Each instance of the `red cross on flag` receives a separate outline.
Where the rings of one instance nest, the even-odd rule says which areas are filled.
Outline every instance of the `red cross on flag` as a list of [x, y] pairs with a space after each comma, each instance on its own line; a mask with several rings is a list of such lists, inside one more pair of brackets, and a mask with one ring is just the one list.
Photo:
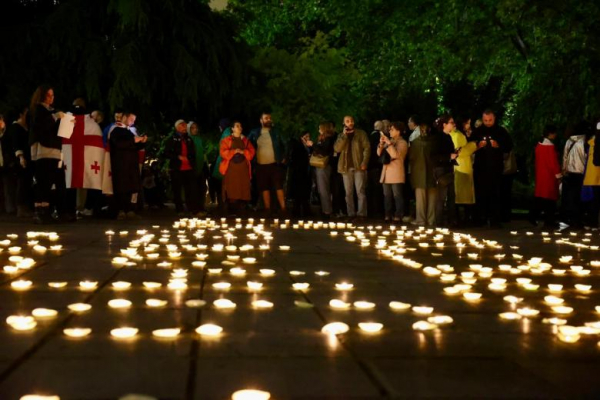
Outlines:
[[70, 138], [63, 138], [62, 152], [65, 168], [66, 188], [80, 188], [101, 190], [106, 194], [112, 194], [112, 182], [109, 176], [110, 172], [110, 157], [108, 157], [103, 146], [102, 133], [100, 126], [92, 119], [90, 115], [76, 115], [73, 132]]

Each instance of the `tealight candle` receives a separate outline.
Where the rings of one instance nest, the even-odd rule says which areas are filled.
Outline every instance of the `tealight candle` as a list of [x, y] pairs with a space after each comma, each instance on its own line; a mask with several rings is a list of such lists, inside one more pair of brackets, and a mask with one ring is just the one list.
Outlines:
[[248, 281], [247, 283], [247, 287], [251, 290], [261, 290], [263, 286], [263, 283], [259, 282], [252, 281]]
[[143, 282], [143, 286], [147, 289], [156, 289], [161, 287], [162, 285], [161, 283], [157, 282], [145, 281], [147, 282]]
[[508, 320], [518, 320], [522, 318], [522, 315], [518, 313], [514, 312], [505, 312], [499, 314], [500, 318]]
[[392, 310], [401, 311], [411, 308], [411, 304], [401, 302], [397, 301], [391, 301], [389, 304], [389, 306]]
[[252, 264], [256, 263], [256, 258], [250, 257], [246, 257], [242, 259], [242, 262], [246, 264]]
[[168, 328], [164, 329], [153, 330], [151, 334], [155, 337], [162, 338], [172, 338], [176, 337], [180, 334], [181, 330], [180, 328]]
[[432, 330], [437, 328], [437, 325], [426, 321], [417, 321], [419, 322], [415, 322], [412, 326], [413, 330], [421, 331], [425, 331]]
[[274, 303], [264, 300], [257, 300], [252, 302], [252, 306], [255, 308], [260, 309], [266, 309], [273, 308]]
[[310, 284], [308, 283], [294, 283], [292, 286], [294, 290], [305, 290], [309, 288]]
[[34, 317], [30, 316], [9, 316], [6, 320], [7, 324], [11, 326], [13, 329], [21, 331], [32, 330], [37, 326], [37, 322], [35, 321]]
[[223, 332], [223, 328], [217, 325], [213, 324], [204, 324], [200, 326], [195, 330], [195, 331], [202, 336], [207, 336], [211, 337], [220, 335]]
[[334, 299], [329, 302], [329, 306], [332, 308], [337, 309], [349, 309], [351, 305], [351, 304], [338, 299]]
[[246, 270], [242, 268], [236, 267], [235, 268], [231, 268], [229, 272], [233, 275], [236, 276], [242, 276], [246, 274]]
[[270, 400], [271, 396], [269, 392], [259, 390], [251, 389], [245, 389], [234, 392], [231, 397], [232, 400]]
[[317, 271], [316, 270], [315, 275], [320, 276], [328, 276], [330, 273], [326, 271]]
[[126, 339], [135, 337], [139, 331], [139, 329], [131, 327], [123, 327], [121, 328], [112, 329], [111, 332], [111, 336], [112, 336], [119, 339]]
[[11, 287], [15, 290], [23, 291], [26, 290], [30, 289], [32, 285], [32, 281], [26, 280], [19, 280], [11, 282]]
[[345, 282], [341, 282], [343, 283], [339, 283], [335, 284], [335, 287], [337, 290], [344, 291], [352, 290], [354, 286], [353, 284]]
[[36, 318], [51, 318], [56, 317], [58, 313], [57, 311], [53, 309], [41, 308], [37, 308], [32, 311], [32, 315]]
[[229, 282], [219, 282], [212, 284], [212, 287], [218, 290], [226, 290], [230, 289], [231, 285]]
[[412, 308], [413, 312], [420, 315], [428, 315], [432, 313], [434, 309], [433, 307], [421, 306], [415, 306], [413, 307]]
[[544, 299], [545, 302], [551, 305], [559, 305], [563, 303], [564, 301], [564, 299], [554, 296], [545, 296]]
[[365, 301], [357, 301], [355, 302], [354, 303], [354, 307], [361, 310], [370, 310], [375, 308], [376, 304], [371, 302]]
[[219, 299], [214, 301], [213, 300], [213, 304], [216, 308], [221, 309], [232, 309], [236, 307], [236, 303], [235, 303], [230, 300], [226, 299]]
[[482, 295], [481, 293], [467, 292], [465, 293], [463, 293], [463, 297], [468, 301], [477, 301], [481, 299]]
[[190, 299], [185, 302], [186, 306], [192, 308], [200, 308], [206, 305], [206, 301], [198, 299]]
[[383, 328], [383, 324], [379, 323], [369, 322], [358, 323], [359, 328], [363, 331], [369, 333], [374, 333], [379, 332]]
[[68, 304], [68, 309], [75, 312], [84, 312], [89, 310], [93, 307], [89, 304], [87, 303], [74, 303], [69, 305]]
[[558, 314], [569, 314], [573, 312], [573, 308], [572, 307], [562, 306], [554, 306], [553, 308], [552, 306], [552, 311]]
[[334, 322], [332, 323], [326, 324], [326, 325], [322, 327], [321, 331], [326, 334], [332, 335], [336, 335], [345, 333], [349, 331], [349, 327], [347, 324], [340, 322]]
[[147, 306], [156, 308], [157, 307], [162, 307], [166, 306], [168, 302], [165, 300], [158, 299], [154, 299], [150, 298], [152, 299], [147, 299], [145, 303]]
[[591, 285], [577, 284], [576, 283], [575, 288], [577, 291], [586, 292], [592, 291], [591, 290], [592, 286]]
[[89, 328], [67, 328], [63, 330], [63, 332], [66, 336], [74, 338], [79, 338], [87, 336], [93, 331]]
[[112, 283], [112, 287], [117, 290], [125, 290], [131, 287], [131, 282], [121, 281], [117, 281]]
[[124, 299], [113, 299], [108, 302], [108, 306], [111, 308], [118, 309], [122, 309], [131, 307], [132, 304], [131, 301]]
[[79, 284], [80, 288], [83, 290], [92, 290], [96, 288], [98, 283], [97, 281], [81, 281]]
[[269, 269], [260, 269], [259, 271], [261, 275], [266, 276], [271, 276], [275, 275], [275, 270]]
[[517, 313], [525, 317], [533, 317], [538, 315], [539, 314], [539, 310], [532, 309], [527, 307], [523, 308], [521, 308], [517, 309]]
[[541, 321], [546, 324], [557, 325], [565, 325], [567, 322], [567, 320], [555, 317], [551, 318], [545, 318]]
[[427, 321], [430, 323], [437, 325], [442, 325], [449, 324], [453, 322], [453, 318], [449, 316], [443, 315], [439, 315], [441, 316], [433, 316], [428, 318]]

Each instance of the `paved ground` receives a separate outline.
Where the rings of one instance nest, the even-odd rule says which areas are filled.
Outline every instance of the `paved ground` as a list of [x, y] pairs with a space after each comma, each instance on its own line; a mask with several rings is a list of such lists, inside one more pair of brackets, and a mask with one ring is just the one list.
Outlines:
[[[549, 283], [563, 283], [564, 291], [555, 294], [575, 311], [564, 318], [573, 326], [600, 320], [594, 308], [600, 305], [600, 268], [589, 264], [600, 256], [593, 246], [600, 244], [598, 234], [571, 236], [567, 234], [542, 236], [540, 229], [527, 236], [525, 225], [512, 225], [517, 234], [485, 230], [470, 232], [475, 239], [496, 239], [503, 248], [478, 248], [463, 237], [464, 248], [458, 248], [451, 233], [434, 240], [436, 232], [400, 237], [397, 250], [405, 248], [404, 257], [423, 265], [410, 267], [374, 249], [380, 235], [390, 247], [398, 237], [395, 231], [386, 236], [380, 229], [371, 237], [368, 228], [363, 229], [371, 247], [360, 247], [360, 236], [352, 243], [343, 234], [354, 229], [335, 228], [339, 236], [330, 236], [330, 229], [264, 228], [274, 234], [269, 251], [248, 251], [243, 255], [256, 257], [257, 264], [233, 263], [248, 270], [245, 276], [233, 276], [222, 262], [229, 253], [210, 251], [214, 243], [226, 243], [220, 230], [207, 230], [202, 240], [192, 236], [196, 229], [180, 229], [191, 245], [208, 244], [208, 250], [184, 251], [180, 260], [170, 260], [162, 243], [158, 259], [142, 259], [133, 266], [116, 266], [110, 261], [137, 238], [137, 228], [156, 235], [150, 242], [158, 244], [162, 229], [170, 230], [169, 242], [177, 243], [179, 233], [165, 217], [133, 223], [95, 221], [50, 227], [60, 235], [63, 251], [40, 254], [27, 244], [26, 232], [41, 229], [37, 226], [12, 223], [0, 224], [0, 241], [13, 232], [20, 235], [9, 244], [0, 242], [2, 265], [10, 265], [8, 246], [22, 246], [22, 255], [37, 260], [34, 268], [0, 276], [0, 315], [3, 322], [10, 315], [29, 315], [34, 308], [43, 307], [58, 310], [57, 317], [37, 320], [37, 326], [31, 331], [17, 331], [4, 322], [0, 331], [0, 399], [17, 399], [26, 394], [52, 394], [64, 399], [114, 399], [133, 392], [163, 399], [227, 399], [237, 390], [251, 388], [269, 391], [274, 399], [468, 398], [600, 398], [600, 335], [584, 333], [576, 344], [559, 341], [556, 327], [541, 320], [557, 316], [544, 301]], [[490, 277], [480, 277], [470, 291], [482, 293], [482, 299], [471, 303], [459, 295], [446, 295], [442, 289], [460, 283], [460, 273], [468, 271], [473, 263], [493, 268], [493, 278], [507, 278], [507, 289], [497, 292], [489, 290]], [[414, 331], [412, 323], [428, 319], [411, 310], [395, 311], [388, 306], [391, 300], [434, 307], [433, 315], [450, 315], [455, 322], [431, 331]], [[334, 310], [328, 305], [331, 298], [351, 302], [365, 300], [375, 303], [375, 310]], [[188, 290], [173, 290], [166, 287], [174, 267], [188, 269]], [[514, 321], [501, 319], [498, 314], [527, 306], [541, 311], [539, 316]], [[442, 282], [430, 268], [441, 264], [451, 266], [458, 275], [455, 282]], [[324, 324], [336, 321], [345, 322], [351, 330], [336, 337], [320, 332]], [[215, 338], [201, 337], [194, 328], [210, 322], [223, 327], [223, 333]], [[138, 327], [137, 337], [127, 340], [111, 337], [111, 329], [124, 326]], [[159, 339], [152, 336], [153, 329], [180, 327], [182, 332], [176, 339]], [[246, 236], [252, 230], [238, 229], [233, 244], [265, 244], [264, 235], [253, 241]], [[66, 327], [91, 327], [91, 335], [74, 340], [63, 333]], [[356, 324], [369, 321], [382, 322], [384, 330], [375, 334], [362, 333]], [[238, 304], [233, 311], [217, 310], [211, 302], [224, 297]], [[131, 309], [109, 309], [107, 301], [117, 298], [130, 299]], [[91, 310], [80, 314], [69, 311], [67, 305], [80, 302], [92, 304]], [[32, 280], [31, 289], [17, 292], [10, 284], [18, 280]], [[257, 310], [250, 303], [261, 298], [274, 303], [273, 309]], [[198, 252], [209, 254], [205, 268], [191, 266]], [[150, 297], [169, 301], [164, 308], [151, 308], [144, 303]], [[97, 289], [85, 292], [78, 287], [81, 280], [98, 281]], [[541, 287], [526, 289], [515, 280], [526, 276]], [[207, 303], [202, 309], [185, 306], [188, 299], [204, 299]], [[246, 281], [264, 282], [263, 290], [254, 293], [247, 288]], [[132, 282], [130, 290], [118, 291], [111, 286], [114, 281]], [[336, 291], [335, 284], [344, 281], [355, 284], [353, 291]], [[302, 293], [291, 289], [294, 282], [310, 282], [310, 288]], [[569, 269], [574, 264], [592, 272], [580, 278]], [[511, 294], [525, 299], [515, 307], [502, 299]], [[218, 291], [211, 284], [226, 281], [233, 285], [229, 291]], [[143, 287], [145, 280], [163, 283], [160, 289], [149, 290]], [[593, 285], [590, 293], [573, 289], [579, 283]], [[532, 263], [526, 261], [536, 255], [553, 267]], [[275, 276], [265, 277], [257, 271], [262, 268], [275, 269]], [[59, 281], [68, 282], [64, 289], [51, 288], [46, 284]], [[574, 259], [562, 265], [557, 257], [571, 254]], [[564, 237], [580, 247], [555, 242]], [[174, 265], [161, 268], [156, 264], [169, 259]], [[210, 274], [208, 268], [224, 268], [222, 274]], [[510, 264], [512, 271], [500, 271], [499, 264]], [[40, 245], [49, 246], [48, 238], [39, 238]], [[109, 228], [117, 231], [113, 237], [104, 234]], [[554, 275], [556, 269], [566, 269], [565, 275]], [[314, 274], [320, 270], [331, 273], [325, 277]], [[290, 251], [279, 250], [280, 245], [291, 245]], [[291, 271], [302, 271], [306, 275], [291, 275]], [[430, 247], [421, 247], [418, 242], [428, 242]]]

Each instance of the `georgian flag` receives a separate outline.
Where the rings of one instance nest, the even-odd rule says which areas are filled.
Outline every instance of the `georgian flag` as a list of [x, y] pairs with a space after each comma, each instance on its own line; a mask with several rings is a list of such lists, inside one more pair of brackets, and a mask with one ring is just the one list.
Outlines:
[[73, 132], [70, 138], [63, 138], [62, 151], [62, 155], [65, 168], [66, 188], [80, 188], [101, 190], [106, 194], [112, 194], [112, 180], [110, 176], [110, 155], [103, 147], [102, 132], [100, 126], [92, 119], [90, 115], [76, 115]]

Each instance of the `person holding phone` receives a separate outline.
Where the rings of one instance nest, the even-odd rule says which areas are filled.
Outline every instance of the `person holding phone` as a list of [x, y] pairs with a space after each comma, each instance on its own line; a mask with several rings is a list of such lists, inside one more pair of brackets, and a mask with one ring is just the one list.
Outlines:
[[[334, 151], [340, 154], [338, 164], [338, 172], [342, 175], [346, 194], [346, 200], [348, 216], [351, 220], [357, 217], [362, 218], [367, 218], [367, 201], [366, 196], [367, 174], [367, 168], [370, 156], [370, 145], [368, 137], [365, 131], [360, 129], [355, 129], [355, 119], [351, 116], [345, 116], [343, 121], [344, 125], [343, 131], [339, 134], [334, 146]], [[354, 199], [355, 189], [358, 199], [358, 210], [356, 210]]]
[[386, 151], [389, 155], [389, 163], [383, 165], [380, 180], [383, 187], [384, 196], [385, 220], [387, 222], [391, 221], [398, 222], [402, 221], [404, 209], [403, 198], [403, 187], [405, 180], [405, 176], [404, 161], [408, 151], [408, 145], [401, 135], [405, 129], [404, 123], [398, 121], [391, 123], [390, 129], [390, 139], [382, 132], [380, 136], [380, 142], [377, 148], [377, 155], [380, 156]]

